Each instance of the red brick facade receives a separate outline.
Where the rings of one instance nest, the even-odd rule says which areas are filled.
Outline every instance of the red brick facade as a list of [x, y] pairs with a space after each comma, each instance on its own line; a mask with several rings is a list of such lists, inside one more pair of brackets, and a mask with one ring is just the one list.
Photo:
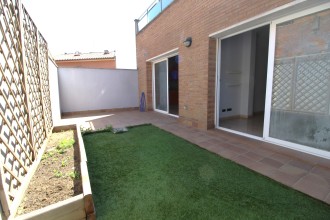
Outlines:
[[[215, 108], [215, 89], [216, 67], [216, 40], [209, 37], [210, 34], [236, 24], [240, 22], [288, 3], [293, 0], [208, 0], [201, 1], [193, 0], [176, 0], [156, 18], [137, 34], [136, 38], [137, 52], [137, 61], [139, 77], [139, 92], [145, 92], [148, 110], [152, 110], [152, 63], [147, 60], [171, 50], [178, 48], [179, 58], [179, 119], [182, 123], [202, 129], [206, 129], [214, 127]], [[187, 48], [182, 43], [186, 37], [192, 37], [192, 45]]]
[[105, 60], [99, 59], [101, 60], [64, 60], [56, 61], [56, 64], [60, 67], [64, 67], [83, 68], [99, 68], [116, 69], [116, 60], [114, 59], [103, 59]]

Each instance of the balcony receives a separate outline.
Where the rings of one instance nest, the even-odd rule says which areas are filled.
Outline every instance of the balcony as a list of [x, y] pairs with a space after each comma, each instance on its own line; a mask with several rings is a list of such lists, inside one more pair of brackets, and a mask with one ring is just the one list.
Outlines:
[[136, 21], [136, 33], [137, 33], [141, 30], [149, 23], [155, 18], [172, 3], [175, 0], [155, 0], [141, 16]]

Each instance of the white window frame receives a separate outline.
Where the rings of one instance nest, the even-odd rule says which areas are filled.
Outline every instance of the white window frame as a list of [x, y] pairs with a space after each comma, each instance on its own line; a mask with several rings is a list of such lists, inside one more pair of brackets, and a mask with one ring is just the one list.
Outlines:
[[285, 22], [312, 14], [322, 11], [330, 9], [330, 2], [319, 6], [290, 15], [273, 21], [270, 25], [269, 53], [268, 58], [267, 82], [266, 93], [265, 113], [264, 128], [264, 140], [268, 142], [275, 143], [281, 146], [299, 151], [310, 154], [325, 158], [330, 159], [330, 152], [311, 147], [282, 140], [275, 138], [269, 136], [270, 121], [271, 103], [272, 94], [273, 76], [273, 72], [275, 59], [275, 55], [276, 27], [279, 24]]
[[[171, 50], [155, 57], [148, 60], [146, 61], [152, 62], [152, 87], [153, 105], [153, 110], [160, 113], [169, 115], [175, 117], [179, 118], [179, 115], [170, 114], [169, 111], [169, 96], [168, 89], [169, 85], [168, 74], [168, 59], [172, 57], [177, 56], [179, 55], [178, 48]], [[155, 64], [162, 62], [165, 61], [166, 61], [167, 77], [166, 75], [167, 86], [166, 84], [167, 92], [167, 111], [160, 110], [156, 108], [156, 98], [155, 93], [156, 95], [155, 84]]]

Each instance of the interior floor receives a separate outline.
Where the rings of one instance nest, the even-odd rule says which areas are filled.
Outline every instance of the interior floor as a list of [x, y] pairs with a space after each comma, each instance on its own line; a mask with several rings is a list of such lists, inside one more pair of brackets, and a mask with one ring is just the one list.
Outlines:
[[241, 132], [256, 136], [262, 137], [263, 135], [263, 128], [264, 114], [260, 114], [247, 118], [238, 118], [224, 119], [220, 119], [219, 125], [221, 127]]
[[178, 115], [179, 111], [178, 113], [179, 108], [178, 105], [170, 105], [169, 108], [169, 114], [176, 115]]

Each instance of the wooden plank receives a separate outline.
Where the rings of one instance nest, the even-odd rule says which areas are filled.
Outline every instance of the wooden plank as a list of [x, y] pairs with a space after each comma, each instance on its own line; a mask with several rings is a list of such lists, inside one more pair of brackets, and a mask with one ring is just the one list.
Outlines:
[[18, 216], [13, 219], [18, 220], [28, 219], [31, 220], [66, 220], [71, 219], [73, 220], [86, 219], [86, 215], [84, 210], [84, 206], [83, 195], [81, 194], [79, 195], [60, 202], [48, 206], [32, 212], [24, 215]]
[[64, 131], [69, 130], [75, 130], [77, 129], [76, 125], [70, 124], [72, 125], [65, 125], [57, 126], [53, 127], [53, 132], [60, 132], [64, 130]]
[[[23, 167], [26, 173], [28, 172], [28, 169], [23, 163], [20, 159], [18, 155], [16, 155], [16, 154], [10, 147], [6, 142], [3, 142], [3, 143], [6, 147], [6, 149], [8, 149], [12, 155], [13, 155], [16, 160], [17, 161], [18, 161], [21, 167]], [[0, 134], [1, 136], [3, 135], [1, 134]]]
[[4, 164], [2, 165], [5, 170], [10, 173], [10, 175], [16, 179], [20, 184], [22, 184], [22, 180], [12, 172], [13, 171]]
[[37, 59], [39, 64], [38, 67], [37, 74], [38, 72], [39, 84], [39, 88], [41, 97], [40, 98], [42, 110], [43, 126], [45, 132], [46, 138], [48, 134], [48, 131], [46, 121], [46, 110], [44, 102], [45, 97], [44, 99], [43, 85], [44, 87], [43, 83], [44, 83], [42, 78], [41, 67], [40, 68], [41, 59], [40, 44], [39, 46], [40, 40], [39, 32], [37, 28], [36, 26], [36, 31], [37, 55]]
[[[0, 115], [5, 122], [8, 126], [8, 127], [10, 130], [10, 131], [17, 141], [25, 154], [26, 154], [27, 158], [31, 160], [31, 164], [32, 162], [32, 161], [27, 153], [21, 144], [18, 140], [19, 140], [12, 128], [10, 123], [9, 123], [7, 118], [4, 116], [2, 112], [0, 112]], [[11, 149], [10, 148], [6, 142], [3, 142], [6, 146], [16, 159], [26, 171], [26, 172], [28, 171], [27, 167], [23, 164], [19, 157], [19, 155], [15, 155], [17, 154]]]
[[0, 166], [0, 198], [3, 212], [4, 212], [7, 217], [10, 215], [9, 204], [10, 206], [9, 201], [10, 201], [8, 195], [7, 197], [6, 191], [3, 186], [4, 186], [5, 180], [5, 178], [3, 168], [4, 167]]
[[30, 128], [30, 132], [29, 141], [31, 145], [33, 151], [32, 158], [34, 161], [36, 154], [34, 147], [35, 145], [33, 137], [33, 129], [31, 117], [31, 104], [29, 101], [29, 89], [27, 77], [27, 73], [25, 57], [26, 57], [24, 45], [25, 45], [24, 38], [23, 14], [24, 14], [23, 7], [21, 0], [18, 0], [19, 21], [20, 25], [19, 32], [20, 32], [20, 36], [21, 54], [21, 60], [23, 68], [21, 69], [22, 73], [21, 73], [23, 77], [24, 86], [26, 93], [24, 99], [25, 104], [28, 108], [27, 115], [28, 115], [27, 120]]
[[80, 164], [81, 174], [82, 185], [84, 198], [85, 209], [86, 215], [88, 219], [95, 219], [95, 209], [93, 200], [92, 196], [92, 192], [90, 182], [87, 164], [87, 158], [85, 148], [80, 129], [80, 125], [78, 123], [77, 126], [76, 131], [77, 133], [78, 141], [81, 160]]
[[[80, 129], [81, 125], [80, 124], [76, 124], [76, 128], [78, 140], [79, 147], [80, 157], [80, 161], [83, 162], [87, 162], [87, 158], [85, 149], [84, 144], [82, 137], [82, 135]], [[87, 173], [88, 175], [88, 172]]]
[[[5, 116], [4, 114], [3, 116], [3, 112], [1, 112], [1, 116], [6, 122], [10, 130], [19, 144], [21, 148], [31, 162], [33, 161], [29, 154], [27, 153], [25, 149], [18, 140], [19, 140], [16, 135], [12, 128], [11, 124]], [[7, 108], [11, 113], [15, 119], [22, 132], [27, 141], [27, 143], [32, 152], [33, 152], [33, 149], [30, 142], [29, 143], [29, 139], [27, 138], [23, 128], [21, 126], [19, 122], [19, 120], [11, 107]], [[3, 95], [2, 97], [3, 97], [8, 107], [9, 106], [10, 106], [10, 103], [6, 96]]]

